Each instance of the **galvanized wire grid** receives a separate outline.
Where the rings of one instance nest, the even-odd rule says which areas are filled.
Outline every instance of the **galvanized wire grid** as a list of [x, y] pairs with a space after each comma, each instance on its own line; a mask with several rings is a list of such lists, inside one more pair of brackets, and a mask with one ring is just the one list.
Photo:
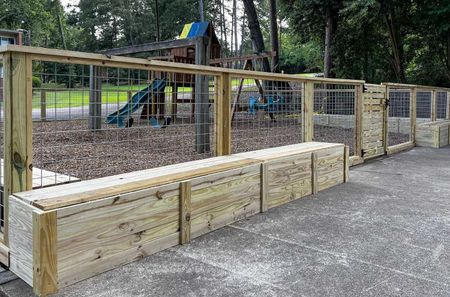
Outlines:
[[[215, 148], [213, 139], [214, 123], [214, 104], [215, 90], [213, 77], [203, 76], [206, 82], [202, 91], [194, 95], [196, 76], [188, 74], [173, 74], [132, 69], [100, 68], [83, 65], [68, 65], [45, 62], [36, 62], [34, 66], [34, 76], [40, 77], [43, 85], [33, 87], [33, 150], [34, 176], [33, 185], [42, 186], [72, 181], [76, 178], [87, 179], [107, 176], [171, 164], [210, 157], [214, 155]], [[200, 102], [195, 104], [195, 96]]]
[[418, 90], [416, 93], [416, 112], [417, 124], [418, 124], [431, 121], [432, 109], [432, 91], [424, 90]]
[[298, 143], [302, 143], [301, 114], [301, 100], [302, 84], [298, 82], [270, 81], [266, 80], [256, 80], [249, 77], [232, 79], [232, 94], [231, 98], [232, 104], [232, 152], [235, 153], [280, 146]]
[[437, 112], [436, 117], [438, 120], [442, 120], [446, 119], [447, 115], [448, 105], [448, 93], [445, 91], [437, 91], [436, 94], [436, 98]]
[[3, 66], [3, 61], [0, 57], [0, 157], [1, 161], [0, 166], [0, 232], [3, 233], [4, 231], [4, 161], [3, 163], [4, 157], [4, 108], [3, 87], [4, 83], [3, 82], [4, 77]]
[[391, 146], [401, 144], [410, 141], [411, 137], [411, 90], [407, 89], [399, 89], [389, 88], [389, 102], [388, 125], [388, 145]]
[[355, 154], [355, 106], [356, 90], [354, 85], [324, 84], [315, 84], [314, 89], [314, 141], [337, 143], [343, 143], [349, 146], [351, 155]]

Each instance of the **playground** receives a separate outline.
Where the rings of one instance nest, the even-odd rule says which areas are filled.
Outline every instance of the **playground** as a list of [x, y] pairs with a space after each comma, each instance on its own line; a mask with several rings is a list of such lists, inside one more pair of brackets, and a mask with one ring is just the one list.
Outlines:
[[[221, 58], [219, 42], [210, 22], [198, 22], [186, 25], [179, 39], [111, 49], [98, 53], [90, 53], [10, 45], [0, 48], [0, 56], [4, 71], [1, 142], [3, 159], [1, 209], [2, 243], [0, 247], [0, 261], [33, 288], [36, 294], [45, 296], [87, 279], [179, 244], [186, 245], [197, 238], [224, 227], [268, 211], [289, 211], [289, 203], [311, 196], [309, 201], [321, 200], [319, 195], [347, 186], [350, 177], [349, 168], [388, 155], [410, 150], [416, 146], [441, 147], [450, 145], [450, 88], [392, 83], [370, 84], [362, 80], [322, 78], [259, 71], [264, 60], [273, 57], [271, 53]], [[366, 184], [350, 184], [357, 193], [370, 187]], [[42, 83], [32, 84], [37, 76]]]

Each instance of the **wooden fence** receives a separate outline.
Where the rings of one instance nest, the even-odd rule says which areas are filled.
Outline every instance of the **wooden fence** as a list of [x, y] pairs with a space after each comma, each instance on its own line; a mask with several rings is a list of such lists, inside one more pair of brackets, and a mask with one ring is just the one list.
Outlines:
[[[416, 96], [419, 91], [430, 92], [430, 121], [438, 120], [438, 107], [445, 103], [445, 117], [440, 119], [450, 119], [450, 89], [425, 86], [386, 83], [379, 85], [368, 84], [360, 80], [310, 78], [293, 75], [257, 72], [187, 64], [183, 64], [143, 59], [30, 47], [2, 46], [0, 50], [0, 58], [3, 63], [3, 109], [2, 118], [4, 130], [3, 137], [3, 151], [4, 167], [2, 172], [3, 204], [2, 227], [0, 250], [0, 261], [8, 265], [9, 240], [8, 235], [8, 198], [11, 194], [33, 189], [33, 140], [32, 136], [33, 61], [46, 61], [72, 65], [90, 65], [98, 67], [131, 68], [146, 71], [177, 73], [212, 77], [214, 82], [214, 100], [213, 147], [215, 156], [223, 156], [232, 154], [232, 126], [235, 92], [232, 81], [248, 79], [264, 81], [293, 82], [299, 85], [301, 113], [298, 117], [301, 129], [298, 133], [302, 142], [315, 141], [315, 130], [325, 122], [329, 125], [342, 126], [337, 120], [342, 119], [351, 124], [353, 153], [349, 160], [351, 165], [362, 163], [364, 160], [410, 148], [415, 145], [417, 118]], [[347, 111], [332, 117], [317, 111], [315, 95], [325, 90], [337, 89], [333, 94], [346, 92], [352, 94], [351, 113]], [[389, 116], [390, 91], [395, 89], [406, 90], [410, 96], [406, 105], [409, 110], [406, 117]], [[391, 131], [396, 122], [398, 126], [397, 131], [409, 130], [408, 139], [392, 146], [388, 144]], [[204, 84], [198, 83], [195, 87], [197, 94], [201, 94]], [[333, 96], [334, 104], [339, 101], [339, 96]], [[351, 86], [342, 91], [337, 86]], [[203, 100], [197, 95], [194, 100]], [[438, 92], [441, 99], [437, 104]], [[46, 113], [41, 107], [41, 115]], [[203, 132], [204, 127], [198, 127]]]

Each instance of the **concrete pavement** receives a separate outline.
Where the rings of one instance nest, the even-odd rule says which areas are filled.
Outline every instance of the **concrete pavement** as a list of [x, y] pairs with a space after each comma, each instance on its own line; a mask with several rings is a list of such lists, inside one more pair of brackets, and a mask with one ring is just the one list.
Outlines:
[[[441, 150], [421, 148], [383, 158], [352, 168], [349, 183], [321, 192], [313, 197], [304, 198], [216, 231], [196, 239], [189, 245], [175, 247], [61, 290], [56, 296], [222, 296], [450, 296], [450, 147]], [[0, 285], [0, 290], [5, 296], [18, 297], [33, 296], [30, 288], [20, 280], [15, 279]]]

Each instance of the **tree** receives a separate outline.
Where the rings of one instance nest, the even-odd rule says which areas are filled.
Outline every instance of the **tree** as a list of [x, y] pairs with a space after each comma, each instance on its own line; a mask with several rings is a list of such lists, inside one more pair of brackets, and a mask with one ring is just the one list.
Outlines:
[[[265, 48], [264, 41], [255, 6], [253, 0], [243, 0], [245, 12], [246, 12], [248, 22], [248, 26], [250, 31], [250, 37], [252, 41], [254, 51], [258, 54], [265, 53]], [[267, 59], [263, 59], [262, 68], [263, 72], [270, 72], [270, 67], [269, 63]]]
[[283, 0], [289, 6], [288, 19], [290, 26], [301, 34], [305, 41], [319, 38], [323, 40], [324, 48], [323, 70], [325, 77], [331, 77], [335, 76], [333, 69], [333, 53], [336, 34], [338, 27], [339, 16], [343, 1], [341, 0]]
[[275, 56], [272, 57], [271, 66], [272, 72], [279, 72], [280, 67], [279, 62], [279, 50], [280, 50], [279, 46], [277, 18], [277, 9], [276, 0], [269, 0], [270, 20], [270, 35], [271, 45], [272, 51], [276, 52]]

